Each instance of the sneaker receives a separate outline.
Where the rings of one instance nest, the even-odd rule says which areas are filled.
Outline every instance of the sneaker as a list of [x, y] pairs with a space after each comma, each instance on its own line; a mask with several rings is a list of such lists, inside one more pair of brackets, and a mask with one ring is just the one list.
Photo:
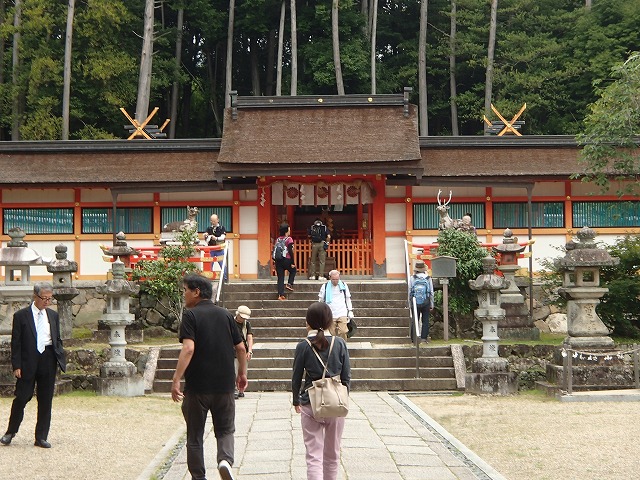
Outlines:
[[222, 460], [218, 465], [218, 469], [220, 476], [223, 480], [234, 480], [234, 477], [231, 468], [230, 464], [225, 460]]
[[278, 300], [286, 300], [286, 296], [282, 295], [281, 294], [278, 298]]
[[286, 283], [285, 288], [291, 291], [294, 291], [294, 289], [292, 285], [288, 284], [287, 285]]
[[245, 393], [244, 392], [240, 392], [239, 391], [238, 396], [241, 398], [245, 397]]
[[311, 276], [310, 275], [309, 280], [317, 280], [317, 277], [313, 276]]

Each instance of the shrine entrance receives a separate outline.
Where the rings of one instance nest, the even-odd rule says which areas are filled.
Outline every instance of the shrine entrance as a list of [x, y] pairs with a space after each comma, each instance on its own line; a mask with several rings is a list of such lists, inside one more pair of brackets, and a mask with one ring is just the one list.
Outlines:
[[[295, 242], [295, 263], [301, 278], [307, 278], [309, 271], [309, 264], [311, 253], [311, 244], [308, 234], [308, 229], [318, 217], [331, 231], [331, 240], [328, 247], [325, 273], [334, 268], [340, 271], [343, 276], [373, 276], [371, 221], [370, 214], [372, 205], [362, 199], [369, 200], [369, 186], [363, 187], [364, 182], [359, 182], [357, 188], [350, 184], [344, 184], [345, 196], [350, 197], [347, 201], [335, 195], [326, 199], [326, 204], [305, 204], [304, 189], [290, 183], [284, 187], [282, 198], [277, 186], [272, 193], [272, 213], [271, 218], [277, 220], [272, 224], [271, 237], [275, 240], [279, 234], [278, 230], [280, 223], [287, 222], [291, 228], [291, 235]], [[322, 200], [322, 185], [313, 185], [313, 192]], [[368, 190], [363, 196], [362, 189]], [[299, 201], [291, 201], [292, 197]], [[335, 183], [329, 188], [334, 189]], [[280, 202], [280, 197], [285, 200]]]

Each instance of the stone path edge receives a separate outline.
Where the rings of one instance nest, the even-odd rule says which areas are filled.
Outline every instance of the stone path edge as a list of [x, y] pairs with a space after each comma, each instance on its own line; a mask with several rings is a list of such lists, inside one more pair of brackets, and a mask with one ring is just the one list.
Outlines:
[[186, 442], [186, 425], [184, 425], [179, 428], [165, 444], [163, 448], [158, 452], [154, 458], [148, 465], [142, 473], [138, 476], [137, 480], [149, 480], [156, 477], [157, 473], [168, 466], [173, 462], [174, 458]]
[[432, 430], [440, 436], [463, 457], [485, 474], [487, 479], [494, 480], [508, 480], [461, 442], [453, 436], [437, 422], [407, 398], [407, 395], [396, 395], [392, 394], [391, 396], [396, 398], [396, 400], [409, 410]]

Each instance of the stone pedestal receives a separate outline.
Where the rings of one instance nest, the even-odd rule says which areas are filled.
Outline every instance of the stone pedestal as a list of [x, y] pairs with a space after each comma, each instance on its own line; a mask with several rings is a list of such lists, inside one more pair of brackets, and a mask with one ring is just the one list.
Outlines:
[[77, 272], [78, 267], [76, 262], [67, 259], [67, 246], [60, 244], [55, 247], [56, 254], [56, 258], [47, 265], [47, 269], [53, 276], [53, 295], [57, 302], [57, 307], [60, 323], [60, 334], [62, 341], [72, 339], [73, 318], [72, 301], [79, 293], [79, 290], [73, 286], [73, 282], [72, 273]]
[[111, 361], [105, 362], [101, 369], [101, 374], [100, 378], [96, 379], [96, 392], [98, 395], [111, 396], [121, 396], [128, 397], [144, 395], [144, 380], [142, 376], [137, 374], [136, 366], [132, 362], [120, 361], [116, 362]]
[[517, 394], [518, 388], [517, 373], [508, 371], [508, 360], [498, 357], [489, 359], [484, 357], [474, 360], [472, 369], [472, 373], [467, 373], [465, 377], [465, 389], [467, 393], [480, 395], [484, 394], [493, 395], [508, 395]]

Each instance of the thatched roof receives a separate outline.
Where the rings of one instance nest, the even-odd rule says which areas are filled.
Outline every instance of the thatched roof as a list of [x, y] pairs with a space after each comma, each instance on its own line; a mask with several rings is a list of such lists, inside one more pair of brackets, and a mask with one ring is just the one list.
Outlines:
[[420, 149], [418, 142], [418, 123], [416, 107], [405, 102], [402, 95], [302, 97], [238, 97], [236, 106], [226, 110], [223, 135], [217, 171], [225, 174], [248, 170], [259, 175], [314, 173], [383, 173], [400, 171], [419, 174]]

